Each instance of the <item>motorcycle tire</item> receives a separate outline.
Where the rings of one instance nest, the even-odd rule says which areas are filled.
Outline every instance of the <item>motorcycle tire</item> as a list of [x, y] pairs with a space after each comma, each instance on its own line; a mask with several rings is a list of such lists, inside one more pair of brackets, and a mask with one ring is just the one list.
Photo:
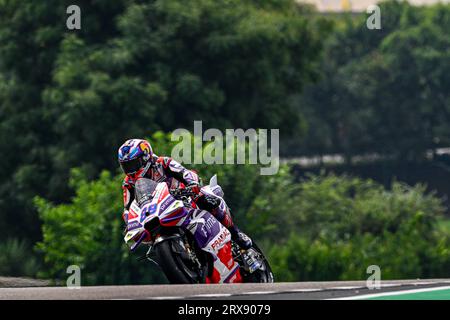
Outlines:
[[203, 262], [203, 275], [200, 275], [196, 272], [188, 265], [186, 257], [187, 253], [182, 245], [180, 244], [181, 238], [177, 238], [164, 241], [155, 246], [154, 250], [156, 259], [160, 267], [171, 284], [186, 284], [205, 283], [207, 270], [209, 270], [209, 264], [208, 260]]

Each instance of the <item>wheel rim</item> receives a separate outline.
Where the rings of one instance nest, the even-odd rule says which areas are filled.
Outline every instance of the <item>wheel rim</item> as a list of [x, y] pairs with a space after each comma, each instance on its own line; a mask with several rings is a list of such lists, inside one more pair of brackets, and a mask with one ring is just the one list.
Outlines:
[[196, 263], [189, 258], [181, 238], [176, 241], [172, 242], [172, 248], [175, 255], [178, 266], [185, 274], [195, 282], [200, 283], [204, 281], [204, 276], [200, 275], [195, 264]]
[[247, 282], [260, 283], [273, 283], [274, 281], [274, 277], [270, 265], [261, 249], [254, 243], [252, 247], [252, 249], [256, 251], [261, 258], [263, 266], [262, 271], [261, 269], [257, 270], [250, 274], [246, 272], [244, 272], [248, 274], [244, 277], [251, 281]]

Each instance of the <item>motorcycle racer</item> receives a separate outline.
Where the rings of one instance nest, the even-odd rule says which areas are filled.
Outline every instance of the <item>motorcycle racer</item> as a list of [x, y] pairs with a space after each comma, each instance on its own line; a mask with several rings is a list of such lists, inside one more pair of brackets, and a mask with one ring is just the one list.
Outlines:
[[193, 171], [187, 169], [178, 162], [169, 157], [160, 157], [153, 153], [152, 147], [148, 141], [141, 139], [129, 139], [122, 144], [118, 151], [118, 158], [121, 169], [126, 175], [122, 183], [124, 206], [122, 217], [126, 224], [128, 220], [128, 211], [135, 196], [134, 184], [138, 178], [148, 178], [157, 182], [167, 182], [169, 189], [188, 188], [197, 195], [195, 202], [198, 207], [211, 213], [230, 231], [232, 239], [243, 249], [247, 249], [251, 247], [252, 243], [251, 239], [236, 226], [233, 221], [231, 211], [222, 198], [212, 195], [203, 195], [200, 189], [201, 187], [198, 175]]

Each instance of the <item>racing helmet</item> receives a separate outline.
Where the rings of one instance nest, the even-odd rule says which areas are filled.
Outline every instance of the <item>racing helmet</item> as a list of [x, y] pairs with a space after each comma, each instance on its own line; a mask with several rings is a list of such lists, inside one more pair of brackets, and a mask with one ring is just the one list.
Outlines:
[[125, 143], [121, 145], [118, 151], [118, 160], [121, 168], [126, 175], [132, 175], [138, 173], [141, 169], [145, 168], [149, 161], [153, 157], [153, 152], [150, 144], [148, 141], [141, 139], [128, 139]]

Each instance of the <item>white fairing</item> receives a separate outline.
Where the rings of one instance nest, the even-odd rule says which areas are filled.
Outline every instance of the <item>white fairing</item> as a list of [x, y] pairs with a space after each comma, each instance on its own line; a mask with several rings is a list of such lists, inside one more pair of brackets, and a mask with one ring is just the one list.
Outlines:
[[[168, 192], [167, 185], [166, 183], [159, 183], [155, 190], [155, 194], [151, 202], [145, 205], [140, 208], [135, 199], [130, 206], [127, 226], [128, 230], [123, 240], [127, 243], [136, 238], [136, 236], [144, 231], [144, 225], [153, 219], [160, 218], [162, 219], [181, 207], [183, 207], [182, 201], [176, 200], [172, 201], [169, 205], [165, 205], [171, 196]], [[181, 224], [186, 218], [182, 218], [179, 223]], [[133, 225], [132, 229], [129, 228]]]
[[212, 177], [211, 178], [209, 182], [209, 186], [213, 187], [217, 185], [218, 185], [217, 180], [217, 176], [216, 174]]
[[215, 175], [210, 179], [209, 184], [201, 188], [202, 193], [214, 196], [220, 198], [223, 202], [224, 193], [219, 184], [218, 186], [217, 179], [217, 175]]

